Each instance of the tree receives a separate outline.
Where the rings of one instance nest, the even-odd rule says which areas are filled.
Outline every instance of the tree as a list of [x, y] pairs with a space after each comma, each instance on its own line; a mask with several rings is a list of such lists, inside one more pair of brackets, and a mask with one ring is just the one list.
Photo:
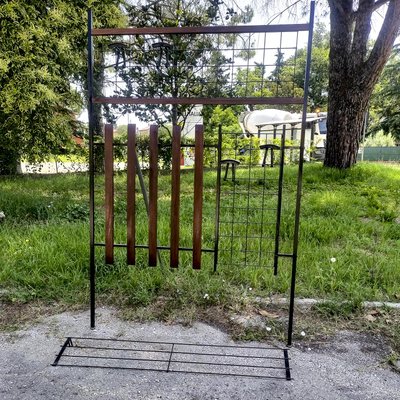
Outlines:
[[[400, 0], [327, 0], [330, 13], [330, 43], [329, 66], [328, 106], [327, 126], [328, 130], [326, 152], [324, 166], [342, 169], [348, 168], [355, 164], [363, 125], [364, 117], [374, 87], [389, 57], [400, 27]], [[368, 47], [373, 13], [385, 7], [386, 11], [381, 29], [372, 48]], [[286, 4], [294, 4], [293, 0]]]
[[[329, 88], [328, 105], [329, 109], [327, 121], [327, 144], [324, 165], [341, 169], [350, 167], [355, 164], [365, 115], [372, 92], [389, 57], [400, 26], [400, 0], [383, 1], [379, 0], [361, 0], [357, 2], [350, 0], [341, 1], [337, 0], [329, 0], [331, 27], [330, 50]], [[387, 10], [382, 27], [372, 49], [368, 49], [368, 41], [371, 28], [371, 19], [374, 11], [386, 4]]]
[[[125, 96], [158, 98], [163, 97], [177, 98], [182, 97], [202, 97], [223, 96], [226, 91], [228, 62], [223, 52], [218, 50], [218, 44], [215, 37], [208, 35], [152, 35], [142, 36], [138, 35], [127, 41], [121, 42], [114, 52], [116, 59], [121, 53], [123, 59], [116, 67], [118, 76], [123, 80], [124, 86], [116, 90], [118, 94]], [[136, 27], [154, 26], [158, 27], [195, 26], [209, 25], [222, 19], [221, 2], [171, 0], [155, 2], [151, 1], [138, 2], [128, 7], [129, 24]], [[134, 111], [143, 122], [153, 121], [164, 127], [178, 124], [183, 125], [194, 105], [147, 104], [147, 105], [131, 105], [119, 107], [124, 112]], [[236, 14], [229, 8], [224, 11], [224, 20], [233, 23], [238, 23], [251, 16], [251, 10], [247, 8], [243, 14]], [[227, 43], [232, 41], [232, 36], [221, 38]]]
[[[33, 161], [41, 160], [52, 153], [56, 154], [70, 142], [72, 133], [80, 128], [76, 116], [83, 104], [82, 92], [77, 88], [86, 81], [86, 54], [87, 2], [82, 0], [67, 1], [61, 0], [26, 1], [20, 0], [13, 0], [0, 4], [0, 35], [3, 39], [0, 43], [0, 173], [16, 173], [16, 161], [23, 157]], [[96, 24], [100, 26], [106, 22], [109, 26], [120, 22], [118, 3], [116, 0], [107, 0], [102, 2], [91, 1], [98, 10]]]

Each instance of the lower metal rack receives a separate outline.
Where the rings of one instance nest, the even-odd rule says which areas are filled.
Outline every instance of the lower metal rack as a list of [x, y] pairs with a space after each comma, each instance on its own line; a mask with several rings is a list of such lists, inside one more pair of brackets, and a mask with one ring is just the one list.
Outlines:
[[248, 346], [182, 343], [101, 338], [67, 337], [52, 365], [62, 367], [96, 368], [184, 373], [271, 379], [282, 379], [291, 380], [291, 370], [289, 364], [289, 356], [287, 348]]

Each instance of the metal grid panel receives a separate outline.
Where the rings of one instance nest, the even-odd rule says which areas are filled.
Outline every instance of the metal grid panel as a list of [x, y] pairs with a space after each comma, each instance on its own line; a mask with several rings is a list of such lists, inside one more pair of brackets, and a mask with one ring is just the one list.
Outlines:
[[146, 104], [161, 105], [167, 110], [174, 104], [179, 106], [178, 114], [183, 115], [196, 104], [303, 104], [303, 93], [295, 87], [293, 77], [301, 72], [298, 60], [298, 48], [304, 44], [306, 38], [302, 32], [308, 30], [309, 24], [296, 24], [298, 25], [263, 26], [156, 28], [140, 28], [93, 30], [93, 35], [110, 35], [106, 44], [102, 38], [95, 41], [95, 49], [102, 54], [104, 62], [96, 67], [104, 71], [96, 75], [106, 80], [97, 87], [103, 87], [103, 93], [95, 93], [94, 103], [114, 104], [113, 112], [127, 112], [131, 110], [143, 110]]
[[[292, 149], [298, 147], [295, 142], [286, 143], [286, 126], [281, 126], [278, 130], [264, 131], [255, 136], [247, 136], [240, 133], [221, 134], [222, 147], [222, 158], [221, 173], [223, 177], [220, 182], [219, 254], [219, 265], [229, 267], [235, 265], [240, 267], [255, 266], [263, 268], [273, 268], [277, 274], [279, 251], [281, 216], [283, 193], [283, 179], [284, 165], [290, 161], [298, 150]], [[262, 147], [266, 144], [275, 144], [276, 148], [273, 153], [269, 150], [266, 158], [266, 150]], [[270, 169], [272, 156], [279, 172], [274, 172]]]

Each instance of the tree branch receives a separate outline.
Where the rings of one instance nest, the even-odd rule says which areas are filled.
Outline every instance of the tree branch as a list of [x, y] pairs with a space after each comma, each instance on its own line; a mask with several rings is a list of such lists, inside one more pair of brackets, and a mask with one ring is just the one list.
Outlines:
[[335, 7], [339, 12], [342, 16], [342, 17], [347, 18], [349, 17], [348, 13], [346, 13], [341, 2], [336, 0], [329, 0], [328, 2], [330, 6], [331, 7]]
[[373, 11], [377, 10], [379, 8], [385, 4], [388, 3], [389, 0], [377, 0], [374, 5], [373, 7]]
[[390, 0], [383, 24], [377, 39], [369, 57], [365, 64], [364, 75], [366, 79], [372, 85], [376, 84], [373, 78], [377, 73], [379, 75], [390, 55], [395, 40], [398, 34], [400, 26], [400, 1], [396, 0]]

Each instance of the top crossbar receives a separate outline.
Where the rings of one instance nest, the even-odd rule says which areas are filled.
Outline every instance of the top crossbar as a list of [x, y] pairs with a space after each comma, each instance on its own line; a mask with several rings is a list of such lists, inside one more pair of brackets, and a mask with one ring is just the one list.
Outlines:
[[256, 25], [220, 26], [203, 26], [181, 27], [147, 27], [139, 28], [135, 27], [125, 28], [114, 28], [92, 29], [90, 34], [93, 36], [106, 36], [113, 35], [117, 36], [128, 35], [141, 35], [164, 34], [228, 34], [251, 33], [297, 32], [304, 31], [308, 31], [310, 28], [310, 24], [277, 25]]

